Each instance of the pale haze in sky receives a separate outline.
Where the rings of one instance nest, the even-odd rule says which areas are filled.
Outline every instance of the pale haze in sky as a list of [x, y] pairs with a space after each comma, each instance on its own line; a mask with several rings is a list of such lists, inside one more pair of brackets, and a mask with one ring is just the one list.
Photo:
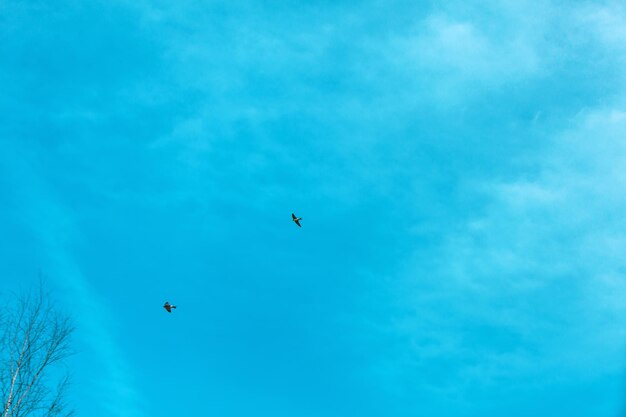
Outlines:
[[[3, 298], [37, 283], [40, 271], [59, 303], [75, 318], [74, 355], [66, 364], [73, 377], [69, 400], [79, 416], [362, 417], [625, 417], [626, 405], [626, 3], [618, 1], [290, 1], [74, 1], [0, 0], [0, 293]], [[178, 307], [169, 314], [162, 307], [166, 300]], [[300, 229], [292, 221], [291, 212], [302, 218]]]

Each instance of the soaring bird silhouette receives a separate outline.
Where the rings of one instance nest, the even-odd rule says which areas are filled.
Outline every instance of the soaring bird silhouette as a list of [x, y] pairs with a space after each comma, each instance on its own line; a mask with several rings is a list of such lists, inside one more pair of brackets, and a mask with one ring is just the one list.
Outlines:
[[302, 218], [298, 218], [293, 212], [292, 215], [292, 220], [300, 227], [301, 227], [300, 220], [302, 220]]
[[163, 307], [165, 308], [168, 313], [171, 313], [172, 309], [176, 309], [176, 306], [172, 305], [167, 301], [166, 301]]

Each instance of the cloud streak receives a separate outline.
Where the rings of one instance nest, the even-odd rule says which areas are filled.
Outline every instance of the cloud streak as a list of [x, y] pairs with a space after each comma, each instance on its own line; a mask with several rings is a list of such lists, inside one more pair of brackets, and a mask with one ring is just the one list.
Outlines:
[[[112, 323], [116, 318], [112, 317], [106, 305], [95, 293], [74, 257], [72, 248], [79, 244], [86, 244], [74, 222], [74, 213], [65, 207], [53, 193], [42, 177], [39, 165], [42, 161], [37, 156], [36, 149], [5, 143], [2, 164], [3, 175], [9, 178], [13, 187], [10, 193], [15, 212], [14, 214], [38, 243], [41, 255], [32, 261], [38, 261], [46, 275], [52, 278], [55, 286], [64, 290], [63, 303], [77, 323], [78, 350], [83, 355], [95, 356], [89, 363], [92, 369], [80, 369], [80, 395], [88, 395], [91, 403], [88, 407], [91, 411], [99, 409], [111, 414], [138, 417], [144, 416], [146, 404], [142, 402], [141, 395], [134, 385], [133, 369], [127, 362], [114, 334]], [[90, 388], [90, 394], [86, 393], [86, 387]], [[87, 405], [84, 399], [78, 403]]]

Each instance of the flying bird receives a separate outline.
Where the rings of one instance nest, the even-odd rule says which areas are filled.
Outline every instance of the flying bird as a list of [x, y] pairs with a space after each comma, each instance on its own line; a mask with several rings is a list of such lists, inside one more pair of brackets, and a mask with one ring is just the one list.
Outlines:
[[166, 301], [163, 307], [167, 310], [168, 313], [171, 313], [172, 309], [176, 309], [176, 306], [172, 305], [168, 302]]
[[292, 215], [292, 220], [300, 227], [301, 227], [300, 220], [302, 220], [302, 218], [298, 218], [293, 212]]

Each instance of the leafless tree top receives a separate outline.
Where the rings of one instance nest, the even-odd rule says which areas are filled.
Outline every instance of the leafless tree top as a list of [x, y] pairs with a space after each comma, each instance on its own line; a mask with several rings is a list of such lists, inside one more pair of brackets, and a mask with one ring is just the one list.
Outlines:
[[2, 417], [52, 416], [68, 416], [73, 413], [67, 409], [64, 399], [64, 394], [68, 384], [68, 375], [59, 377], [55, 383], [53, 376], [60, 374], [55, 366], [70, 354], [70, 337], [74, 330], [68, 316], [59, 311], [46, 293], [40, 288], [37, 292], [33, 292], [17, 298], [14, 302], [3, 303], [4, 309], [0, 314], [0, 397], [3, 406]]

